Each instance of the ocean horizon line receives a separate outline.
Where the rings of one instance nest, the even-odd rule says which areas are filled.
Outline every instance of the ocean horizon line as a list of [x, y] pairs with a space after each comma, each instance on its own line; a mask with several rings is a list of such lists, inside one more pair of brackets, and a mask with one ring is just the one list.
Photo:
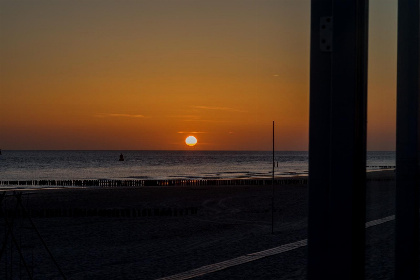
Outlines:
[[[60, 178], [85, 179], [96, 179], [100, 178], [115, 179], [141, 178], [146, 179], [210, 179], [262, 177], [271, 176], [273, 169], [273, 156], [272, 151], [209, 151], [193, 150], [189, 151], [181, 150], [14, 150], [2, 151], [0, 158], [0, 180], [26, 180]], [[305, 174], [309, 167], [309, 151], [275, 151], [274, 155], [275, 169], [275, 175]], [[369, 169], [376, 169], [385, 166], [395, 166], [395, 152], [388, 151], [384, 152], [367, 152], [367, 165]]]
[[[96, 151], [100, 152], [104, 151], [117, 152], [131, 151], [142, 152], [181, 152], [272, 152], [272, 150], [203, 150], [189, 149], [171, 150], [163, 149], [159, 150], [155, 149], [148, 150], [136, 149], [3, 149], [2, 147], [1, 152], [10, 151], [50, 151], [54, 152], [61, 151], [73, 151], [77, 152], [88, 151]], [[310, 152], [307, 150], [276, 150], [273, 152]], [[367, 152], [395, 152], [395, 150], [367, 150]]]

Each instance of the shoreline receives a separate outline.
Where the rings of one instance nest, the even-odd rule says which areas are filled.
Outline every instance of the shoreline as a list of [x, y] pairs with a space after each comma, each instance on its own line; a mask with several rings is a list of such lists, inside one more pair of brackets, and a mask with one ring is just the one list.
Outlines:
[[[50, 209], [47, 215], [33, 216], [32, 220], [68, 279], [155, 279], [175, 274], [297, 241], [307, 238], [308, 185], [275, 185], [274, 208], [272, 208], [272, 185], [176, 186], [144, 187], [99, 187], [46, 189], [24, 192], [22, 201], [26, 209], [34, 211]], [[304, 248], [206, 275], [203, 279], [305, 279], [306, 263], [306, 252]], [[368, 201], [367, 222], [394, 214], [394, 171], [368, 173], [367, 192]], [[383, 229], [392, 226], [392, 222], [368, 230], [367, 279], [375, 279], [372, 275], [379, 275], [384, 279], [389, 279], [392, 262], [384, 264], [384, 259], [394, 254], [387, 240], [392, 240], [392, 232], [387, 231], [385, 240]], [[17, 216], [14, 233], [22, 237], [23, 255], [29, 258], [34, 255], [35, 275], [50, 279], [59, 279], [57, 271], [46, 254], [42, 244], [28, 227], [28, 219]], [[101, 214], [78, 212], [72, 215], [57, 216], [51, 209], [63, 209], [71, 213], [71, 209], [93, 209], [111, 211]], [[9, 195], [3, 202], [5, 209], [14, 209], [16, 200]], [[126, 209], [150, 209], [151, 213], [142, 210], [135, 215], [126, 215]], [[274, 214], [274, 234], [271, 233], [271, 208]], [[161, 214], [162, 209], [172, 209], [172, 215]], [[179, 211], [196, 207], [197, 213]], [[3, 264], [0, 268], [0, 275], [5, 272]], [[378, 230], [382, 234], [375, 235]]]
[[[168, 185], [116, 186], [86, 186], [82, 187], [74, 186], [49, 186], [42, 188], [28, 188], [24, 187], [20, 188], [12, 187], [8, 189], [0, 189], [0, 193], [4, 194], [6, 199], [20, 193], [25, 200], [30, 202], [31, 215], [37, 217], [77, 217], [85, 216], [131, 217], [162, 216], [176, 216], [180, 210], [186, 214], [197, 214], [200, 204], [205, 202], [196, 203], [197, 195], [210, 197], [217, 193], [221, 200], [223, 195], [241, 192], [271, 192], [273, 188], [270, 180], [218, 180], [219, 184], [200, 184]], [[299, 177], [274, 181], [276, 192], [280, 192], [284, 189], [293, 189], [308, 190], [307, 177]], [[367, 173], [367, 184], [392, 183], [395, 179], [395, 173], [392, 169]], [[166, 203], [171, 200], [177, 200], [177, 203]], [[259, 184], [246, 184], [253, 181]], [[108, 211], [103, 213], [104, 209]]]
[[[4, 180], [0, 180], [0, 191], [17, 191], [32, 190], [74, 188], [74, 189], [93, 188], [105, 188], [109, 187], [113, 188], [142, 187], [163, 187], [167, 186], [171, 187], [178, 186], [226, 186], [233, 185], [237, 186], [242, 185], [271, 185], [273, 179], [265, 177], [251, 177], [247, 178], [215, 179], [177, 179], [155, 180], [113, 180], [109, 179], [87, 180]], [[299, 184], [307, 184], [308, 178], [308, 174], [300, 174], [298, 175], [274, 176], [274, 185]], [[377, 170], [370, 170], [366, 171], [366, 180], [392, 180], [395, 176], [395, 169], [379, 169]]]

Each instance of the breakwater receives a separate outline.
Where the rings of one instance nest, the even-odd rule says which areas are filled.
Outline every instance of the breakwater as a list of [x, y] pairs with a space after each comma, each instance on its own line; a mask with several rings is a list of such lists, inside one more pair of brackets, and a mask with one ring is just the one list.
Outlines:
[[[187, 179], [181, 179], [179, 180], [42, 180], [0, 181], [0, 186], [48, 186], [55, 187], [53, 186], [62, 187], [133, 187], [156, 186], [227, 186], [231, 185], [235, 186], [244, 185], [272, 185], [272, 179], [215, 179], [207, 180], [203, 179], [199, 180]], [[279, 179], [274, 179], [274, 185], [288, 185], [293, 184], [300, 185], [307, 184], [307, 178], [283, 178]]]
[[128, 208], [51, 208], [31, 209], [27, 209], [26, 212], [19, 208], [17, 209], [14, 208], [4, 209], [0, 212], [0, 217], [8, 217], [12, 218], [25, 217], [25, 212], [31, 217], [47, 218], [62, 217], [90, 217], [94, 216], [101, 217], [149, 217], [156, 216], [171, 217], [195, 215], [198, 213], [198, 207], [174, 208], [137, 208], [132, 207]]
[[[166, 180], [110, 180], [106, 179], [90, 180], [12, 180], [8, 181], [6, 180], [0, 181], [0, 187], [13, 186], [22, 186], [22, 188], [31, 186], [52, 187], [137, 187], [170, 186], [229, 186], [252, 185], [272, 185], [272, 179], [270, 178], [258, 179], [188, 179]], [[308, 177], [294, 177], [292, 178], [274, 178], [274, 185], [306, 185], [308, 182]], [[367, 181], [381, 181], [394, 180], [394, 178], [369, 178], [368, 176]], [[378, 169], [394, 169], [396, 166], [379, 166]]]
[[378, 165], [380, 166], [376, 165], [367, 165], [369, 166], [365, 166], [369, 169], [394, 169], [397, 167], [394, 165]]

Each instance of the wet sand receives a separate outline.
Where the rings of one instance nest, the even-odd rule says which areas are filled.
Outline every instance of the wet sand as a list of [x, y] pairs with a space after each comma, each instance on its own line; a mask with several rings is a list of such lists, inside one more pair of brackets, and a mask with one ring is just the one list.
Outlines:
[[[41, 217], [32, 219], [59, 265], [68, 279], [156, 279], [226, 260], [275, 247], [307, 238], [307, 185], [283, 185], [275, 186], [274, 213], [274, 234], [271, 233], [271, 208], [272, 186], [224, 186], [109, 188], [66, 189], [31, 191], [23, 195], [23, 202], [27, 209], [62, 208], [115, 209], [121, 208], [148, 209], [179, 209], [188, 207], [197, 208], [197, 213], [186, 215], [155, 215], [135, 217], [123, 216], [117, 217], [92, 215], [85, 217]], [[299, 249], [205, 275], [195, 279], [306, 279], [306, 246]], [[367, 279], [392, 279], [392, 248], [393, 221], [367, 230]], [[25, 256], [33, 266], [35, 279], [60, 279], [60, 275], [37, 237], [29, 227], [28, 219], [17, 219], [14, 230], [16, 237], [20, 238]], [[368, 206], [367, 219], [372, 220], [393, 214], [394, 172], [383, 171], [367, 174], [373, 180], [368, 183]], [[8, 197], [5, 202], [7, 207], [12, 207], [14, 198]], [[0, 269], [0, 276], [5, 275], [5, 264]], [[15, 250], [13, 258], [18, 261], [18, 254]]]

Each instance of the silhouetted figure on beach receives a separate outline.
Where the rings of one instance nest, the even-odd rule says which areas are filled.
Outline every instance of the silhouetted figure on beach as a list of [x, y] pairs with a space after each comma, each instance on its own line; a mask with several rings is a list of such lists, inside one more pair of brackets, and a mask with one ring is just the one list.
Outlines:
[[122, 153], [121, 152], [119, 159], [119, 161], [124, 161], [124, 157]]

